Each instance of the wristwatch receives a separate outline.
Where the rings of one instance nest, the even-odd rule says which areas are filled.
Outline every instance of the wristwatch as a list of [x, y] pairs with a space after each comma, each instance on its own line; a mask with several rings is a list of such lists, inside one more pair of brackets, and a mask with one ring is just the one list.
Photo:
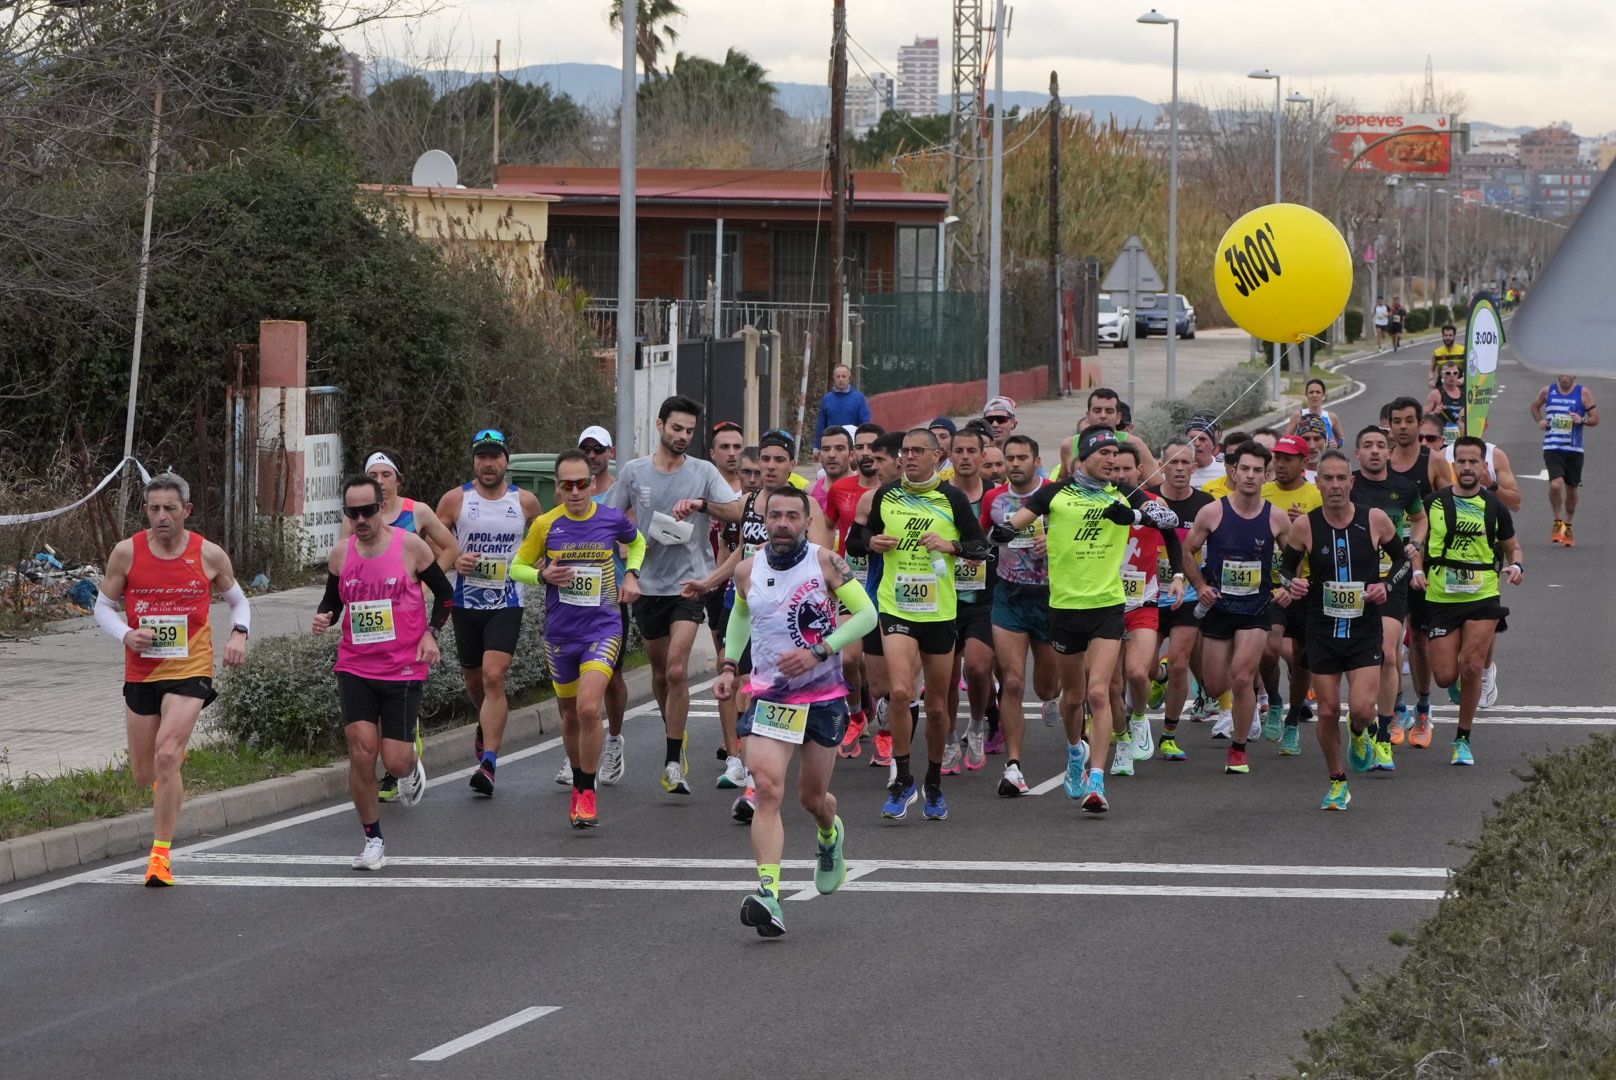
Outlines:
[[817, 643], [810, 647], [810, 651], [818, 661], [823, 662], [830, 656], [831, 651], [823, 642]]
[[239, 633], [246, 637], [250, 637], [249, 627], [241, 624], [234, 624], [232, 627], [232, 633]]

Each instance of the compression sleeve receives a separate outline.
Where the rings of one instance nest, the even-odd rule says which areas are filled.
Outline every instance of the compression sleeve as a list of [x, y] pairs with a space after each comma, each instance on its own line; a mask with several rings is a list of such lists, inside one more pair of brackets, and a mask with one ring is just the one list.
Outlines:
[[632, 570], [638, 572], [642, 566], [645, 558], [647, 546], [644, 536], [636, 529], [632, 540], [627, 543], [627, 552], [625, 562], [625, 571]]
[[1170, 566], [1175, 575], [1183, 572], [1183, 552], [1182, 545], [1175, 528], [1162, 528], [1163, 546], [1168, 556]]
[[317, 608], [317, 613], [329, 613], [335, 616], [342, 611], [343, 605], [340, 594], [340, 582], [338, 576], [328, 571], [324, 594]]
[[441, 628], [449, 619], [453, 598], [453, 588], [443, 570], [434, 560], [419, 575], [420, 580], [428, 586], [434, 597], [430, 619], [430, 626], [435, 631]]
[[1287, 545], [1283, 550], [1281, 555], [1280, 566], [1281, 573], [1288, 579], [1296, 576], [1298, 572], [1305, 553], [1300, 549], [1291, 547]]
[[725, 634], [725, 660], [739, 663], [750, 640], [751, 629], [749, 608], [743, 593], [737, 589]]
[[841, 623], [825, 640], [825, 645], [835, 653], [853, 643], [861, 639], [877, 627], [877, 618], [874, 606], [863, 586], [857, 580], [848, 580], [834, 593], [850, 613], [850, 617]]
[[131, 630], [122, 612], [110, 598], [98, 591], [94, 611], [96, 621], [106, 633], [121, 644]]
[[869, 541], [872, 535], [868, 524], [861, 525], [855, 522], [848, 534], [845, 545], [846, 554], [855, 557], [864, 557], [870, 554]]
[[223, 598], [230, 605], [230, 614], [233, 626], [239, 626], [246, 630], [250, 630], [251, 610], [249, 601], [238, 581], [225, 593]]
[[985, 561], [994, 555], [993, 545], [987, 538], [978, 519], [964, 493], [950, 484], [946, 493], [954, 519], [956, 530], [960, 533], [961, 557], [971, 560]]
[[1401, 583], [1410, 573], [1412, 567], [1405, 550], [1405, 541], [1396, 536], [1395, 531], [1392, 537], [1380, 545], [1380, 549], [1390, 559], [1391, 567], [1388, 573], [1383, 576], [1384, 583], [1391, 587]]

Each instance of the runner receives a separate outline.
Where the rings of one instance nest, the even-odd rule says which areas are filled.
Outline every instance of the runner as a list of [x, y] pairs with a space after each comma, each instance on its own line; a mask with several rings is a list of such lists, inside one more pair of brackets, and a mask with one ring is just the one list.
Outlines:
[[1394, 351], [1399, 350], [1401, 346], [1401, 339], [1404, 329], [1407, 311], [1399, 296], [1394, 296], [1389, 309], [1386, 330], [1392, 341]]
[[[1382, 577], [1380, 552], [1392, 563], [1391, 580], [1401, 580], [1410, 566], [1395, 527], [1384, 512], [1351, 503], [1352, 478], [1346, 455], [1332, 449], [1321, 458], [1319, 476], [1323, 504], [1292, 520], [1282, 560], [1283, 589], [1275, 599], [1283, 607], [1305, 606], [1306, 661], [1319, 705], [1317, 735], [1331, 782], [1320, 809], [1344, 812], [1351, 800], [1342, 754], [1339, 726], [1342, 675], [1347, 677], [1352, 769], [1361, 772], [1369, 770], [1375, 761], [1371, 737], [1383, 655], [1379, 611], [1389, 588]], [[1306, 576], [1296, 572], [1305, 559]]]
[[[1164, 681], [1159, 667], [1157, 682], [1165, 682], [1163, 734], [1158, 747], [1164, 760], [1186, 760], [1187, 754], [1177, 743], [1176, 736], [1183, 709], [1189, 698], [1192, 670], [1198, 667], [1200, 636], [1200, 617], [1195, 613], [1198, 595], [1191, 582], [1187, 584], [1182, 604], [1174, 605], [1170, 596], [1162, 595], [1158, 598], [1160, 632], [1168, 639]], [[1215, 500], [1191, 483], [1197, 454], [1188, 437], [1179, 436], [1168, 440], [1163, 448], [1162, 481], [1158, 493], [1180, 520], [1176, 531], [1182, 546], [1199, 511]]]
[[[882, 575], [878, 594], [880, 627], [892, 697], [901, 703], [914, 700], [916, 667], [923, 666], [928, 767], [925, 776], [923, 818], [944, 821], [949, 813], [941, 785], [943, 750], [952, 720], [945, 713], [955, 650], [957, 602], [955, 559], [986, 559], [990, 548], [959, 489], [936, 478], [941, 449], [931, 430], [915, 428], [902, 436], [902, 481], [881, 486], [872, 496], [866, 523], [849, 536], [849, 551], [855, 555], [872, 552], [882, 555]], [[895, 773], [881, 814], [900, 820], [918, 796], [909, 761], [914, 726], [911, 715], [900, 708], [892, 719]]]
[[[876, 494], [883, 487], [897, 483], [902, 477], [901, 462], [904, 432], [886, 432], [871, 442], [871, 460], [877, 487], [865, 491], [854, 510], [854, 527], [849, 532], [845, 545], [850, 559], [861, 558], [867, 561], [864, 576], [866, 591], [873, 602], [877, 601], [884, 574], [884, 557], [879, 553], [868, 551], [867, 525]], [[875, 738], [869, 765], [873, 768], [893, 768], [893, 738], [890, 724], [891, 688], [880, 626], [863, 637], [862, 647], [870, 697], [874, 703]], [[915, 723], [918, 705], [911, 710], [911, 726]]]
[[1580, 501], [1584, 456], [1584, 429], [1598, 424], [1599, 419], [1592, 391], [1575, 381], [1574, 375], [1558, 375], [1556, 382], [1539, 391], [1531, 407], [1531, 415], [1543, 432], [1543, 456], [1549, 481], [1549, 501], [1554, 520], [1551, 542], [1574, 548], [1573, 520]]
[[[827, 523], [837, 532], [836, 553], [847, 558], [849, 566], [861, 587], [866, 583], [869, 557], [854, 559], [846, 555], [846, 540], [855, 522], [858, 506], [864, 495], [880, 486], [874, 458], [874, 444], [884, 432], [878, 424], [866, 423], [856, 429], [852, 453], [853, 471], [832, 485], [825, 504]], [[867, 727], [871, 707], [864, 658], [863, 640], [848, 645], [842, 652], [844, 673], [849, 685], [848, 703], [851, 714], [847, 732], [839, 751], [840, 757], [856, 759], [862, 755], [862, 736]]]
[[[376, 871], [386, 867], [385, 847], [380, 824], [376, 767], [378, 755], [388, 771], [399, 777], [399, 802], [409, 807], [419, 803], [425, 792], [426, 774], [414, 743], [424, 683], [440, 656], [435, 633], [448, 620], [454, 592], [427, 543], [420, 537], [381, 522], [382, 490], [377, 481], [363, 475], [344, 482], [342, 514], [354, 523], [354, 533], [330, 551], [325, 591], [310, 628], [319, 636], [340, 619], [343, 627], [335, 667], [349, 761], [349, 790], [365, 836], [365, 846], [352, 863], [353, 870]], [[423, 583], [434, 594], [430, 617], [423, 596]]]
[[1191, 417], [1186, 426], [1185, 434], [1194, 453], [1193, 467], [1189, 482], [1192, 487], [1199, 489], [1219, 477], [1226, 475], [1224, 466], [1218, 455], [1218, 428], [1216, 419], [1210, 415], [1200, 414]]
[[[847, 721], [846, 687], [837, 653], [876, 625], [874, 607], [843, 558], [808, 540], [811, 499], [788, 486], [769, 490], [764, 502], [769, 541], [760, 557], [746, 558], [735, 572], [736, 597], [727, 632], [724, 669], [713, 689], [720, 700], [733, 696], [740, 654], [750, 646], [755, 660], [750, 682], [752, 705], [741, 721], [742, 735], [756, 735], [746, 743], [747, 764], [755, 779], [757, 805], [750, 830], [760, 887], [742, 902], [741, 921], [764, 937], [778, 937], [786, 931], [778, 897], [785, 837], [779, 811], [794, 745], [802, 748], [799, 788], [801, 803], [818, 825], [815, 888], [820, 895], [833, 894], [846, 878], [845, 829], [829, 786]], [[839, 626], [834, 622], [837, 601], [851, 613]]]
[[1221, 441], [1221, 452], [1219, 458], [1221, 468], [1218, 475], [1200, 487], [1215, 500], [1233, 493], [1235, 489], [1233, 477], [1234, 466], [1232, 457], [1233, 451], [1249, 441], [1253, 441], [1252, 436], [1242, 431], [1232, 431], [1224, 434]]
[[[1069, 748], [1064, 791], [1088, 812], [1101, 813], [1109, 809], [1103, 773], [1112, 731], [1110, 684], [1125, 630], [1125, 594], [1121, 572], [1133, 526], [1147, 521], [1163, 533], [1174, 573], [1180, 571], [1177, 518], [1166, 506], [1137, 490], [1124, 497], [1111, 481], [1119, 443], [1110, 427], [1092, 426], [1079, 438], [1076, 471], [1060, 483], [1040, 487], [1006, 520], [994, 526], [993, 541], [1007, 544], [1042, 516], [1048, 516], [1050, 597], [1049, 632], [1062, 678], [1061, 708]], [[1084, 704], [1092, 718], [1084, 741]]]
[[[742, 427], [733, 421], [719, 421], [713, 425], [708, 457], [736, 495], [744, 498], [747, 490], [740, 473], [740, 462], [745, 448]], [[725, 770], [721, 777], [719, 787], [744, 787], [745, 770], [740, 758], [740, 749], [736, 729], [739, 713], [737, 700], [720, 701], [718, 707], [722, 741], [718, 749], [718, 760], [725, 762]], [[714, 647], [715, 665], [721, 665], [724, 653], [723, 644], [733, 593], [727, 582], [712, 588], [701, 598]], [[740, 523], [712, 518], [709, 531], [709, 543], [715, 560], [722, 564], [740, 546]], [[755, 491], [761, 482], [761, 467], [751, 489]], [[827, 429], [827, 434], [840, 428]]]
[[852, 468], [852, 450], [855, 426], [827, 428], [821, 435], [819, 451], [819, 474], [810, 489], [810, 493], [822, 510], [826, 509], [830, 487], [849, 474]]
[[1519, 586], [1524, 575], [1521, 547], [1508, 509], [1479, 485], [1486, 450], [1484, 440], [1466, 435], [1455, 442], [1455, 483], [1435, 497], [1422, 565], [1429, 571], [1429, 652], [1433, 675], [1439, 686], [1460, 685], [1458, 725], [1450, 763], [1459, 766], [1474, 765], [1470, 732], [1481, 695], [1483, 671], [1497, 634], [1507, 630], [1508, 609], [1499, 602], [1499, 577]]
[[[1305, 645], [1308, 605], [1276, 602], [1271, 609], [1272, 620], [1264, 663], [1276, 665], [1283, 658], [1289, 667], [1290, 704], [1287, 710], [1271, 685], [1267, 714], [1263, 718], [1263, 738], [1280, 742], [1280, 754], [1293, 757], [1300, 753], [1299, 726], [1307, 706], [1307, 694], [1310, 682]], [[1263, 498], [1284, 512], [1292, 524], [1323, 504], [1320, 489], [1304, 475], [1308, 451], [1306, 443], [1295, 435], [1285, 435], [1276, 442], [1273, 459], [1274, 479], [1262, 487]], [[1275, 571], [1275, 584], [1281, 586], [1280, 573]]]
[[[608, 785], [618, 785], [625, 773], [625, 744], [623, 732], [628, 696], [620, 659], [607, 686], [605, 701], [608, 728], [597, 770], [598, 781]], [[588, 458], [591, 479], [590, 496], [598, 505], [605, 505], [614, 480], [609, 466], [616, 456], [610, 433], [601, 426], [590, 426], [579, 435], [578, 447]], [[629, 631], [629, 605], [620, 597], [619, 610], [622, 638], [627, 643]], [[564, 786], [571, 786], [574, 780], [570, 762], [563, 762], [563, 771], [558, 771], [556, 781]], [[622, 581], [626, 565], [620, 551], [613, 563]]]
[[981, 419], [991, 428], [993, 442], [1002, 447], [1006, 439], [1015, 433], [1018, 426], [1017, 405], [1014, 399], [1002, 395], [990, 399], [984, 406]]
[[[995, 590], [997, 551], [995, 547], [990, 558], [981, 561], [960, 559], [953, 564], [958, 601], [955, 625], [954, 669], [948, 680], [949, 731], [942, 766], [943, 775], [958, 775], [963, 767], [974, 772], [985, 767], [988, 710], [994, 706], [994, 651], [992, 629], [993, 594]], [[953, 446], [955, 473], [952, 483], [964, 496], [974, 521], [980, 523], [987, 486], [980, 474], [981, 458], [987, 442], [979, 428], [968, 425], [956, 435]], [[963, 750], [956, 734], [961, 678], [965, 681], [969, 718]]]
[[461, 550], [456, 562], [453, 619], [457, 652], [467, 691], [479, 714], [474, 743], [479, 763], [468, 784], [478, 798], [492, 798], [498, 757], [508, 716], [506, 677], [519, 640], [523, 613], [523, 588], [509, 577], [510, 561], [528, 525], [541, 511], [537, 497], [507, 482], [509, 455], [506, 435], [492, 428], [478, 431], [471, 439], [475, 479], [450, 490], [438, 501], [437, 517], [455, 536]]
[[1337, 416], [1323, 407], [1328, 393], [1326, 385], [1322, 379], [1314, 378], [1308, 380], [1305, 389], [1307, 404], [1293, 412], [1286, 430], [1292, 434], [1300, 434], [1299, 428], [1303, 417], [1316, 418], [1324, 424], [1326, 441], [1331, 448], [1339, 448], [1344, 441], [1342, 424]]
[[1249, 441], [1230, 453], [1235, 491], [1199, 510], [1185, 545], [1192, 557], [1206, 548], [1205, 573], [1191, 559], [1185, 564], [1200, 599], [1203, 668], [1206, 692], [1215, 698], [1232, 692], [1232, 709], [1219, 716], [1220, 725], [1228, 718], [1231, 728], [1225, 773], [1249, 774], [1247, 742], [1261, 733], [1261, 721], [1257, 718], [1254, 682], [1271, 626], [1269, 609], [1275, 542], [1283, 540], [1291, 524], [1285, 513], [1262, 497], [1262, 486], [1272, 455], [1258, 444]]
[[1373, 322], [1375, 329], [1378, 350], [1384, 348], [1385, 337], [1390, 321], [1390, 306], [1386, 304], [1384, 296], [1377, 296], [1373, 311]]
[[1452, 474], [1447, 458], [1419, 438], [1422, 425], [1427, 418], [1433, 418], [1441, 430], [1447, 427], [1446, 415], [1440, 412], [1422, 411], [1420, 403], [1410, 396], [1394, 398], [1386, 407], [1389, 452], [1387, 469], [1408, 478], [1417, 487], [1422, 502], [1428, 502], [1434, 492], [1452, 483]]
[[1466, 399], [1463, 366], [1450, 362], [1441, 369], [1440, 385], [1428, 393], [1423, 412], [1441, 414], [1444, 419], [1444, 435], [1451, 442], [1463, 433]]
[[700, 404], [677, 394], [661, 402], [656, 423], [658, 447], [651, 455], [632, 460], [622, 467], [608, 500], [613, 508], [630, 513], [648, 544], [640, 580], [640, 596], [632, 606], [651, 663], [653, 691], [665, 726], [665, 760], [660, 781], [665, 793], [689, 795], [686, 724], [689, 710], [689, 661], [696, 633], [707, 613], [701, 601], [683, 595], [687, 585], [711, 572], [714, 560], [708, 540], [712, 516], [727, 521], [739, 521], [742, 502], [716, 467], [707, 461], [685, 454], [700, 421]]
[[222, 658], [227, 668], [244, 663], [251, 621], [250, 604], [234, 577], [230, 559], [222, 549], [185, 526], [192, 509], [188, 482], [171, 471], [150, 478], [144, 488], [143, 509], [150, 527], [118, 543], [110, 554], [93, 611], [98, 624], [125, 648], [125, 715], [129, 764], [137, 786], [152, 786], [154, 839], [144, 882], [149, 887], [172, 886], [171, 847], [183, 800], [182, 766], [190, 736], [204, 707], [213, 700], [214, 650], [209, 615], [210, 594], [217, 589], [229, 605], [232, 627]]
[[1441, 369], [1449, 363], [1457, 364], [1462, 370], [1466, 362], [1466, 346], [1457, 342], [1457, 328], [1450, 322], [1441, 326], [1441, 343], [1433, 350], [1427, 387], [1434, 390], [1439, 386]]
[[[572, 775], [569, 820], [574, 829], [598, 825], [596, 771], [584, 766], [598, 764], [602, 754], [602, 716], [607, 685], [619, 666], [624, 642], [621, 617], [616, 605], [634, 601], [646, 544], [634, 525], [619, 511], [596, 503], [590, 495], [589, 460], [581, 450], [568, 450], [555, 458], [555, 481], [558, 505], [533, 521], [511, 565], [511, 578], [527, 587], [544, 586], [546, 660], [562, 719], [562, 736]], [[623, 571], [617, 569], [619, 544], [628, 546]]]
[[1321, 418], [1304, 415], [1298, 423], [1295, 433], [1306, 442], [1308, 449], [1304, 475], [1310, 482], [1316, 482], [1316, 469], [1324, 451], [1330, 448], [1327, 429]]
[[1060, 446], [1060, 477], [1069, 476], [1073, 470], [1073, 449], [1081, 433], [1091, 427], [1106, 427], [1116, 434], [1119, 442], [1134, 441], [1137, 445], [1141, 462], [1142, 475], [1149, 477], [1157, 474], [1158, 464], [1148, 445], [1126, 434], [1123, 428], [1125, 405], [1116, 391], [1106, 387], [1097, 387], [1089, 393], [1085, 413], [1078, 425], [1078, 433], [1063, 440]]
[[992, 487], [1002, 485], [1007, 481], [1008, 471], [1008, 463], [1002, 448], [993, 442], [984, 444], [980, 466], [980, 474], [985, 485]]
[[950, 481], [953, 476], [953, 467], [951, 461], [953, 439], [958, 429], [954, 422], [949, 417], [937, 417], [927, 426], [938, 442], [940, 466], [938, 478], [943, 481]]

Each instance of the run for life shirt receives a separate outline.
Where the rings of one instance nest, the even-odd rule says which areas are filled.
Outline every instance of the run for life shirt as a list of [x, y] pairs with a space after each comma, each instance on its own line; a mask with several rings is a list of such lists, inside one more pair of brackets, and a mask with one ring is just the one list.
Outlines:
[[877, 607], [881, 613], [915, 623], [953, 621], [957, 613], [958, 597], [955, 584], [955, 555], [928, 551], [920, 541], [930, 532], [950, 541], [981, 541], [982, 532], [962, 491], [943, 481], [930, 491], [909, 491], [900, 482], [882, 486], [874, 496], [867, 524], [872, 535], [885, 534], [899, 538], [898, 546], [884, 553]]
[[1047, 485], [1029, 497], [1023, 508], [1048, 518], [1047, 545], [1052, 608], [1067, 610], [1087, 610], [1124, 605], [1125, 595], [1121, 570], [1130, 537], [1130, 526], [1115, 524], [1102, 516], [1108, 505], [1124, 501], [1114, 484], [1099, 490], [1091, 490], [1069, 483]]
[[678, 595], [683, 580], [705, 577], [715, 566], [709, 539], [711, 523], [707, 514], [697, 513], [685, 520], [692, 526], [686, 542], [671, 544], [658, 539], [654, 516], [659, 514], [671, 518], [674, 505], [684, 499], [705, 499], [713, 505], [729, 504], [739, 497], [711, 461], [685, 456], [679, 469], [666, 473], [656, 470], [652, 456], [633, 459], [620, 469], [615, 483], [607, 497], [608, 505], [631, 513], [640, 532], [646, 537], [647, 555], [641, 570], [641, 593], [652, 596]]

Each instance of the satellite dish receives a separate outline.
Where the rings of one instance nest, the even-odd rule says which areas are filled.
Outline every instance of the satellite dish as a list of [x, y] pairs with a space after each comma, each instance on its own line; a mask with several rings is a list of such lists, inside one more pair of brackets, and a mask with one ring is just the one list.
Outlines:
[[453, 158], [444, 151], [432, 149], [422, 154], [416, 161], [412, 170], [412, 185], [420, 187], [452, 188], [458, 186], [458, 170]]

